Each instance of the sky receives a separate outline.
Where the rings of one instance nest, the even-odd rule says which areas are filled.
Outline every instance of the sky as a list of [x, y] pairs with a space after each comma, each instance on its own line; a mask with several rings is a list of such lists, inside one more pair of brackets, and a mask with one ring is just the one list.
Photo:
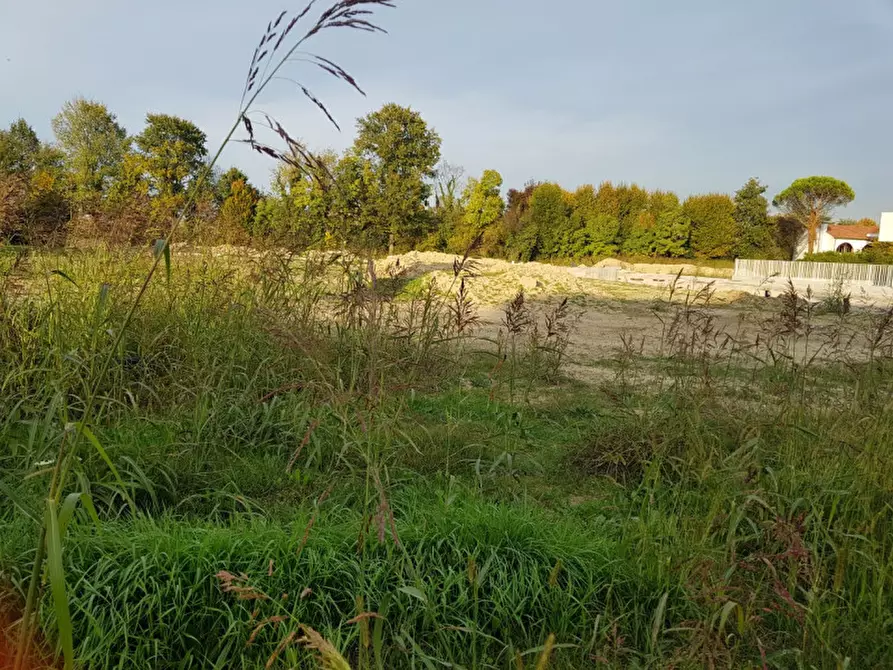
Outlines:
[[[734, 192], [752, 175], [768, 184], [770, 198], [798, 178], [823, 173], [848, 181], [858, 198], [838, 215], [856, 218], [893, 210], [893, 0], [722, 0], [397, 0], [397, 9], [378, 9], [376, 19], [389, 33], [383, 36], [338, 29], [307, 44], [307, 49], [336, 61], [357, 78], [367, 97], [303, 63], [288, 63], [284, 75], [307, 85], [327, 105], [343, 129], [339, 134], [289, 81], [274, 81], [256, 104], [314, 149], [343, 149], [353, 143], [355, 120], [391, 101], [414, 108], [440, 134], [443, 158], [474, 176], [489, 168], [501, 172], [507, 189], [531, 180], [556, 181], [566, 188], [609, 180], [675, 191], [684, 197], [692, 193]], [[249, 60], [269, 20], [283, 9], [301, 10], [304, 0], [156, 0], [140, 3], [124, 0], [0, 0], [0, 127], [24, 116], [44, 140], [52, 140], [50, 121], [66, 100], [80, 96], [105, 102], [132, 135], [141, 131], [147, 111], [169, 113], [191, 119], [207, 133], [212, 150], [220, 143], [236, 117]], [[239, 143], [226, 148], [221, 167], [239, 166], [260, 186], [268, 185], [272, 163]]]

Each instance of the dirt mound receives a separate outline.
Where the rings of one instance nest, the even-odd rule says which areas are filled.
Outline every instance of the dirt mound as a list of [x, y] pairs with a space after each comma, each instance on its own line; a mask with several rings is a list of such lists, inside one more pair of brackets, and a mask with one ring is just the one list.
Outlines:
[[630, 264], [624, 262], [617, 259], [611, 258], [606, 258], [596, 263], [594, 267], [599, 268], [617, 268], [626, 269], [630, 267]]
[[634, 272], [646, 274], [654, 274], [677, 275], [681, 273], [684, 276], [693, 276], [715, 278], [731, 278], [733, 273], [731, 269], [704, 267], [691, 264], [672, 264], [650, 263], [637, 264], [627, 265], [626, 269]]

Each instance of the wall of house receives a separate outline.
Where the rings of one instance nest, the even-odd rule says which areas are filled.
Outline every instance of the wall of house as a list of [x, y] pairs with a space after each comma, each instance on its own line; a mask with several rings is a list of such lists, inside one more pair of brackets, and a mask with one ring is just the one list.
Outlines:
[[893, 242], [893, 212], [885, 212], [881, 214], [880, 223], [880, 229], [878, 241], [883, 242]]
[[836, 245], [835, 240], [828, 232], [828, 224], [821, 224], [817, 237], [816, 252], [819, 253], [836, 250]]
[[[830, 252], [836, 252], [839, 246], [845, 243], [849, 243], [852, 247], [854, 252], [858, 252], [864, 249], [871, 242], [868, 240], [849, 240], [837, 239], [831, 236], [828, 232], [828, 224], [822, 224], [819, 229], [817, 235], [815, 253]], [[798, 259], [802, 258], [808, 251], [808, 235], [804, 233], [798, 244], [795, 256]], [[893, 213], [888, 213], [888, 224], [890, 241], [893, 241]], [[881, 234], [885, 231], [882, 227]]]
[[[849, 243], [853, 248], [853, 252], [858, 252], [864, 249], [871, 242], [868, 240], [836, 240], [836, 246], [838, 247], [845, 243]], [[832, 250], [836, 251], [838, 249], [836, 247]]]

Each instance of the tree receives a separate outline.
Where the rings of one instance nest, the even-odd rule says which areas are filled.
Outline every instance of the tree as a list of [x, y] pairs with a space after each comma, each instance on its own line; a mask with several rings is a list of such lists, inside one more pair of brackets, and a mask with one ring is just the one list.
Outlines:
[[237, 167], [232, 167], [219, 176], [215, 181], [215, 199], [219, 205], [223, 204], [231, 194], [234, 183], [240, 180], [247, 184], [249, 183], [249, 177]]
[[797, 180], [790, 186], [775, 197], [773, 204], [785, 215], [797, 220], [806, 228], [808, 236], [808, 253], [814, 252], [819, 225], [831, 216], [832, 211], [837, 207], [847, 205], [855, 199], [855, 193], [847, 183], [831, 177], [823, 176], [815, 176]]
[[[651, 242], [648, 238], [650, 229], [653, 225], [653, 217], [644, 217], [640, 216], [649, 206], [649, 195], [647, 191], [635, 184], [630, 185], [622, 184], [615, 187], [607, 183], [600, 187], [598, 197], [608, 208], [605, 213], [609, 213], [616, 216], [620, 220], [621, 230], [619, 240], [623, 253], [646, 254], [650, 252], [642, 246], [649, 247]], [[628, 243], [627, 238], [632, 234], [637, 240]], [[634, 253], [629, 249], [638, 249]]]
[[437, 167], [434, 188], [435, 200], [434, 213], [437, 223], [437, 228], [422, 245], [423, 249], [442, 251], [446, 249], [449, 241], [461, 224], [464, 213], [461, 198], [464, 188], [463, 184], [465, 172], [463, 168], [444, 161]]
[[57, 149], [41, 143], [33, 129], [21, 118], [10, 125], [9, 129], [0, 131], [0, 239], [24, 244], [58, 243], [64, 233], [70, 212], [63, 163], [63, 155]]
[[145, 156], [132, 150], [126, 153], [116, 177], [110, 185], [103, 203], [104, 220], [79, 221], [75, 232], [80, 235], [92, 238], [99, 237], [112, 244], [142, 244], [162, 235], [162, 231], [152, 226], [152, 203]]
[[733, 215], [736, 225], [736, 233], [737, 241], [733, 251], [739, 257], [765, 257], [773, 255], [772, 250], [777, 244], [775, 237], [776, 225], [769, 219], [768, 208], [768, 201], [763, 195], [768, 188], [756, 178], [752, 178], [735, 194], [734, 201], [735, 208]]
[[417, 111], [391, 103], [357, 121], [358, 134], [352, 151], [367, 164], [364, 174], [368, 199], [364, 204], [367, 218], [372, 217], [387, 231], [389, 252], [393, 252], [396, 242], [419, 240], [431, 220], [424, 208], [431, 194], [431, 186], [425, 181], [435, 176], [435, 167], [440, 159], [441, 138], [427, 124]]
[[130, 144], [126, 131], [104, 104], [80, 98], [65, 103], [61, 112], [51, 121], [58, 146], [65, 155], [65, 165], [73, 187], [74, 201], [81, 211], [94, 208], [98, 205], [103, 193], [117, 173]]
[[662, 210], [657, 217], [653, 232], [653, 242], [652, 250], [655, 255], [671, 257], [682, 257], [687, 255], [691, 229], [691, 221], [685, 214], [682, 207], [677, 201], [676, 205]]
[[41, 149], [41, 144], [35, 132], [24, 119], [20, 118], [10, 124], [9, 130], [0, 130], [0, 174], [16, 174], [21, 175], [30, 174], [36, 167], [38, 156]]
[[206, 137], [205, 133], [190, 121], [174, 116], [163, 114], [148, 114], [146, 118], [146, 127], [135, 139], [136, 144], [146, 159], [146, 166], [152, 188], [159, 196], [173, 196], [183, 193], [197, 177], [207, 158]]
[[544, 183], [535, 187], [530, 198], [529, 206], [521, 222], [521, 229], [515, 237], [514, 247], [520, 260], [529, 261], [539, 258], [548, 258], [557, 255], [560, 250], [560, 243], [565, 232], [570, 225], [570, 196], [559, 185], [552, 183]]
[[623, 255], [636, 256], [652, 255], [654, 246], [654, 230], [657, 222], [654, 214], [644, 209], [631, 221], [624, 225], [624, 236], [621, 247]]
[[841, 219], [836, 222], [836, 225], [853, 226], [864, 226], [868, 227], [873, 226], [878, 226], [878, 221], [868, 217], [864, 217], [858, 220], [849, 218], [845, 219]]
[[435, 184], [435, 208], [442, 208], [448, 210], [455, 210], [460, 208], [461, 195], [465, 190], [462, 184], [465, 176], [465, 171], [463, 167], [443, 161], [436, 169]]
[[500, 256], [513, 259], [519, 256], [514, 244], [519, 235], [529, 207], [532, 194], [538, 184], [532, 180], [525, 184], [524, 190], [508, 189], [506, 196], [506, 207], [500, 221], [485, 232], [481, 249], [485, 255]]
[[22, 236], [25, 217], [25, 205], [27, 198], [27, 180], [16, 173], [0, 173], [0, 245], [8, 240], [14, 242], [23, 242]]
[[500, 193], [503, 180], [499, 172], [492, 170], [486, 170], [480, 179], [470, 179], [462, 196], [463, 217], [449, 242], [449, 251], [464, 253], [479, 236], [504, 215], [505, 203]]
[[616, 200], [612, 204], [604, 197], [608, 190], [613, 193], [613, 186], [602, 184], [597, 193], [590, 184], [578, 189], [573, 197], [571, 220], [571, 231], [562, 254], [569, 257], [580, 258], [588, 256], [601, 257], [613, 255], [618, 251], [617, 240], [620, 230], [620, 222], [616, 215]]
[[230, 244], [246, 242], [251, 234], [257, 206], [260, 199], [260, 194], [256, 188], [249, 183], [247, 179], [237, 178], [230, 185], [229, 194], [220, 208], [219, 225], [221, 236], [224, 242]]
[[696, 257], [705, 258], [730, 258], [736, 243], [736, 223], [734, 218], [735, 204], [727, 194], [708, 194], [688, 197], [683, 206], [683, 212], [691, 222], [691, 250]]

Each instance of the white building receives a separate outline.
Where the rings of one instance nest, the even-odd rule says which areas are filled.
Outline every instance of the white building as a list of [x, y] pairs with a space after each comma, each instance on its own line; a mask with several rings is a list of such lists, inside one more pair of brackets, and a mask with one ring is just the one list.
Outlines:
[[[893, 212], [886, 212], [881, 214], [880, 225], [854, 225], [822, 224], [818, 231], [814, 253], [832, 252], [851, 253], [862, 251], [865, 247], [873, 242], [893, 242]], [[802, 258], [808, 251], [808, 237], [805, 231], [797, 247], [797, 259]]]

